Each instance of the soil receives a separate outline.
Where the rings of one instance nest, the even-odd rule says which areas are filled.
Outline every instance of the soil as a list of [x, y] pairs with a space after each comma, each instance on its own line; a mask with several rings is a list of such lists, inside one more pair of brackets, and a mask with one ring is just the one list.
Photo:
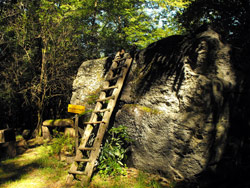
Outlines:
[[65, 181], [67, 173], [70, 165], [65, 162], [57, 161], [52, 158], [48, 158], [46, 152], [46, 148], [42, 145], [44, 141], [40, 138], [36, 139], [33, 139], [26, 142], [25, 140], [17, 141], [17, 155], [15, 158], [11, 158], [0, 161], [0, 187], [7, 188], [23, 188], [21, 187], [30, 188], [54, 188], [65, 187]]
[[[3, 159], [0, 162], [0, 187], [3, 188], [66, 188], [70, 187], [66, 184], [66, 179], [71, 163], [65, 157], [59, 156], [49, 156], [47, 150], [48, 148], [43, 145], [43, 138], [38, 138], [27, 141], [23, 140], [17, 141], [17, 155], [15, 158]], [[87, 187], [94, 188], [98, 188], [125, 187], [134, 187], [147, 188], [154, 187], [156, 186], [151, 186], [154, 181], [160, 182], [161, 187], [170, 187], [169, 182], [165, 179], [161, 177], [141, 172], [139, 170], [132, 168], [127, 168], [127, 176], [107, 177], [105, 178], [100, 176], [99, 174], [95, 174], [89, 186]], [[80, 182], [75, 181], [71, 187], [81, 187]]]

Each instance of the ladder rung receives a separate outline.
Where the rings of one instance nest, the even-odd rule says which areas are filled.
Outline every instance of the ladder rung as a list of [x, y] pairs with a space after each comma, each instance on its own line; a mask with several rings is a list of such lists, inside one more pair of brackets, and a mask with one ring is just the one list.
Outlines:
[[121, 65], [115, 68], [111, 68], [111, 70], [114, 70], [119, 69], [124, 67], [128, 67], [126, 66], [128, 65], [124, 64], [122, 65]]
[[107, 100], [114, 99], [116, 97], [114, 96], [109, 96], [111, 97], [107, 97], [102, 99], [97, 99], [96, 102], [106, 101]]
[[100, 113], [108, 111], [110, 111], [110, 109], [108, 108], [106, 109], [93, 111], [93, 113]]
[[81, 175], [85, 175], [87, 174], [81, 171], [70, 171], [72, 170], [68, 171], [69, 174], [74, 174]]
[[120, 62], [124, 60], [126, 60], [126, 58], [123, 58], [119, 59], [115, 59], [112, 61], [116, 62]]
[[96, 124], [107, 123], [104, 121], [98, 121], [94, 122], [84, 122], [84, 124]]
[[[71, 173], [72, 174], [86, 175], [86, 178], [82, 179], [88, 183], [93, 173], [95, 166], [95, 161], [97, 160], [100, 153], [100, 148], [103, 141], [104, 135], [108, 127], [107, 126], [111, 117], [112, 113], [106, 113], [104, 119], [99, 120], [96, 114], [91, 114], [91, 119], [84, 124], [96, 124], [100, 123], [100, 127], [95, 127], [99, 129], [94, 141], [93, 146], [89, 145], [88, 139], [93, 137], [91, 136], [95, 131], [91, 125], [87, 126], [84, 133], [84, 137], [81, 138], [81, 142], [79, 147], [77, 148], [75, 160], [72, 164], [69, 173], [70, 173], [67, 178], [67, 182], [71, 183], [73, 178], [79, 178], [77, 177], [72, 177]], [[130, 58], [126, 60], [127, 68], [122, 69], [123, 76], [117, 80], [117, 84], [113, 84], [109, 87], [108, 82], [104, 84], [107, 86], [102, 90], [107, 90], [115, 88], [118, 89], [114, 90], [111, 96], [107, 93], [107, 97], [103, 92], [99, 99], [95, 100], [97, 104], [96, 109], [97, 112], [105, 102], [109, 102], [108, 107], [105, 108], [110, 108], [110, 111], [112, 111], [116, 104], [115, 103], [120, 93], [125, 80], [125, 76], [127, 75], [133, 59]], [[77, 163], [77, 161], [83, 162], [87, 162], [84, 170], [78, 168], [79, 164], [81, 167], [82, 165]], [[89, 156], [88, 158], [83, 159], [84, 149]], [[119, 73], [115, 75], [110, 74], [109, 77], [113, 76], [117, 76]], [[120, 63], [115, 64], [112, 67], [116, 66]], [[103, 127], [101, 123], [106, 123]], [[113, 102], [108, 100], [113, 99]], [[118, 66], [121, 66], [121, 62]]]
[[106, 90], [115, 89], [119, 87], [117, 86], [110, 86], [112, 87], [103, 88], [102, 91]]
[[74, 159], [74, 161], [79, 162], [90, 162], [92, 160], [88, 159]]
[[106, 79], [106, 81], [111, 81], [119, 78], [123, 76], [122, 75], [118, 75], [118, 76], [113, 77], [109, 79]]
[[84, 150], [88, 151], [95, 150], [95, 148], [83, 147], [78, 147], [79, 150]]

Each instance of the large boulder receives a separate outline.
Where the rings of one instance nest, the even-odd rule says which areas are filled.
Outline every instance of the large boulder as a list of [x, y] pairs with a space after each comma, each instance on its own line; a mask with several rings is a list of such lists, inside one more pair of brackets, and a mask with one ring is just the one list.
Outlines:
[[213, 166], [221, 159], [225, 146], [229, 124], [229, 109], [228, 105], [229, 95], [229, 91], [233, 89], [235, 85], [235, 76], [230, 63], [230, 46], [222, 42], [219, 35], [209, 28], [207, 30], [187, 36], [172, 36], [161, 40], [152, 44], [138, 54], [131, 70], [127, 84], [121, 97], [121, 108], [116, 115], [115, 120], [115, 125], [124, 125], [128, 127], [129, 134], [134, 141], [132, 145], [132, 155], [131, 159], [134, 166], [141, 169], [159, 173], [175, 179], [180, 179], [189, 178], [200, 173], [208, 167]]
[[[103, 83], [107, 75], [107, 73], [112, 63], [112, 59], [113, 58], [109, 57], [108, 58], [104, 58], [100, 59], [90, 60], [83, 62], [81, 66], [79, 67], [77, 75], [73, 83], [73, 90], [71, 99], [70, 103], [76, 105], [84, 105], [87, 113], [88, 112], [95, 107], [95, 101], [99, 96], [101, 89]], [[82, 129], [80, 128], [84, 128], [82, 122], [90, 120], [89, 119], [91, 114], [89, 113], [88, 113], [81, 117], [79, 124], [79, 128], [82, 135]]]
[[[129, 74], [119, 101], [118, 110], [115, 116], [114, 126], [123, 125], [128, 126], [128, 132], [133, 141], [131, 148], [131, 163], [137, 168], [160, 174], [178, 180], [192, 177], [200, 173], [209, 167], [215, 167], [217, 163], [221, 158], [225, 147], [229, 125], [229, 111], [228, 102], [230, 98], [230, 91], [235, 87], [235, 76], [230, 61], [230, 46], [222, 42], [219, 35], [209, 28], [207, 28], [190, 35], [182, 36], [172, 36], [156, 42], [150, 45], [145, 49], [137, 53]], [[83, 62], [78, 73], [78, 79], [74, 81], [74, 90], [71, 103], [79, 104], [84, 103], [89, 96], [96, 94], [103, 82], [105, 75], [107, 65], [107, 61], [100, 60], [100, 62], [96, 61]]]
[[78, 105], [87, 104], [91, 105], [94, 101], [95, 98], [98, 97], [99, 91], [100, 93], [100, 88], [102, 85], [106, 76], [106, 74], [108, 70], [111, 65], [112, 61], [110, 58], [103, 58], [101, 59], [91, 60], [83, 62], [81, 66], [79, 67], [78, 72], [76, 78], [73, 83], [73, 91], [70, 103], [73, 104]]

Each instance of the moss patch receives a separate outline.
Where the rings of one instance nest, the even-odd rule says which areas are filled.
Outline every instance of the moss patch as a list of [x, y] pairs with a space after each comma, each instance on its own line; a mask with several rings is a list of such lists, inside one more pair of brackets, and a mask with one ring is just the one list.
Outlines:
[[53, 120], [53, 119], [51, 120], [45, 120], [43, 123], [44, 126], [73, 126], [74, 122], [72, 119], [57, 119]]
[[148, 113], [156, 115], [161, 113], [163, 112], [157, 109], [155, 109], [145, 106], [144, 106], [137, 104], [125, 104], [124, 107], [126, 109], [130, 109], [130, 108], [134, 109], [136, 108], [142, 112]]
[[94, 91], [88, 93], [88, 95], [84, 101], [85, 102], [90, 105], [93, 104], [95, 104], [96, 101], [99, 97], [101, 90], [101, 88], [99, 88]]

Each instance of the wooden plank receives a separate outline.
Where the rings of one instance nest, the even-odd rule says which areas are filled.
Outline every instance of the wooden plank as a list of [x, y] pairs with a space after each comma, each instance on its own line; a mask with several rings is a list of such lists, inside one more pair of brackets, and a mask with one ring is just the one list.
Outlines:
[[74, 127], [74, 121], [71, 119], [57, 119], [53, 120], [54, 119], [50, 120], [46, 120], [43, 122], [43, 126], [52, 127], [56, 127], [58, 126], [65, 127], [69, 126]]
[[91, 148], [89, 147], [81, 147], [81, 146], [77, 149], [82, 150], [91, 151], [96, 149], [92, 147]]
[[75, 115], [75, 147], [76, 151], [77, 151], [79, 139], [78, 141], [78, 127], [79, 115], [77, 115], [79, 114]]
[[107, 122], [101, 121], [97, 121], [95, 122], [84, 122], [84, 124], [98, 124], [105, 123]]
[[[93, 126], [90, 124], [89, 123], [86, 127], [83, 135], [80, 142], [80, 147], [84, 147], [83, 148], [86, 146], [87, 142], [88, 141], [93, 129]], [[97, 122], [97, 115], [96, 113], [92, 113], [90, 118], [89, 122]], [[75, 177], [71, 174], [67, 175], [66, 184], [70, 184], [74, 178]], [[70, 169], [72, 171], [76, 171], [78, 167], [78, 163], [77, 162], [73, 162]], [[75, 159], [79, 159], [83, 157], [82, 153], [79, 149], [76, 151], [76, 155]], [[102, 104], [101, 102], [97, 102], [94, 110], [96, 111], [101, 109], [102, 108]], [[106, 97], [106, 93], [105, 92], [101, 92], [99, 98], [102, 99]], [[103, 85], [104, 88], [108, 88], [109, 86], [109, 82], [105, 81]], [[113, 61], [111, 68], [113, 68], [117, 67], [118, 63]], [[113, 76], [113, 72], [111, 70], [110, 73], [109, 73], [111, 77]]]
[[81, 171], [70, 171], [72, 170], [68, 171], [69, 174], [74, 174], [81, 175], [85, 175], [87, 174]]
[[74, 159], [74, 161], [79, 162], [90, 162], [92, 160], [88, 159]]
[[[88, 162], [86, 167], [85, 170], [85, 174], [88, 176], [84, 176], [83, 181], [87, 181], [85, 183], [89, 181], [93, 172], [94, 164], [98, 156], [100, 151], [99, 149], [101, 145], [104, 134], [108, 126], [108, 124], [114, 108], [116, 104], [117, 99], [121, 90], [127, 73], [132, 62], [132, 58], [126, 60], [125, 64], [127, 64], [126, 70], [125, 68], [122, 76], [118, 78], [117, 83], [115, 87], [118, 87], [113, 92], [112, 96], [110, 97], [104, 97], [106, 96], [105, 92], [101, 92], [100, 96], [98, 100], [96, 100], [96, 106], [94, 111], [98, 111], [101, 110], [102, 104], [99, 102], [111, 99], [115, 99], [108, 102], [108, 108], [111, 110], [105, 112], [99, 128], [97, 134], [93, 147], [91, 149], [90, 156], [90, 162]], [[83, 157], [81, 152], [80, 149], [89, 150], [90, 150], [90, 148], [85, 147], [88, 140], [91, 134], [93, 129], [92, 125], [88, 124], [85, 130], [84, 135], [81, 139], [81, 142], [76, 154], [75, 161], [79, 160]], [[74, 162], [71, 167], [70, 170], [72, 172], [77, 172], [78, 165], [77, 162]], [[89, 121], [90, 122], [97, 122], [97, 115], [93, 112]], [[109, 88], [109, 82], [105, 81], [103, 89], [104, 88]], [[110, 69], [118, 67], [117, 66], [117, 64], [114, 60], [113, 63]], [[67, 182], [72, 179], [72, 175], [70, 173], [67, 178]], [[110, 74], [111, 78], [113, 76], [113, 72], [111, 71], [110, 70]]]
[[[107, 128], [114, 108], [116, 104], [117, 98], [116, 96], [115, 99], [109, 102], [107, 108], [109, 108], [112, 110], [109, 112], [104, 114], [103, 120], [108, 123], [105, 124], [102, 124], [99, 128], [93, 146], [95, 148], [100, 148], [103, 138]], [[99, 149], [98, 149], [91, 151], [89, 159], [92, 161], [88, 163], [87, 164], [85, 170], [86, 176], [88, 177], [85, 177], [85, 181], [89, 181], [92, 175], [96, 159], [98, 158], [100, 151]], [[122, 78], [118, 79], [117, 83], [118, 89], [114, 91], [112, 95], [117, 96], [119, 95], [126, 77], [127, 73], [132, 62], [132, 58], [128, 59], [127, 59], [125, 63], [128, 65], [126, 69], [124, 71]]]
[[108, 109], [96, 110], [98, 111], [93, 111], [93, 113], [102, 113], [103, 112], [110, 111], [110, 109], [106, 108]]
[[118, 88], [118, 86], [110, 86], [112, 87], [102, 88], [102, 91], [114, 89]]
[[109, 97], [98, 99], [95, 101], [98, 102], [106, 101], [111, 99], [115, 99], [115, 96], [114, 95]]
[[110, 77], [112, 78], [105, 80], [107, 81], [111, 81], [119, 78], [122, 77], [122, 74], [114, 77]]
[[113, 70], [111, 71], [116, 70], [124, 67], [128, 67], [127, 66], [126, 64], [121, 64], [123, 65], [120, 65], [115, 68], [110, 69]]

